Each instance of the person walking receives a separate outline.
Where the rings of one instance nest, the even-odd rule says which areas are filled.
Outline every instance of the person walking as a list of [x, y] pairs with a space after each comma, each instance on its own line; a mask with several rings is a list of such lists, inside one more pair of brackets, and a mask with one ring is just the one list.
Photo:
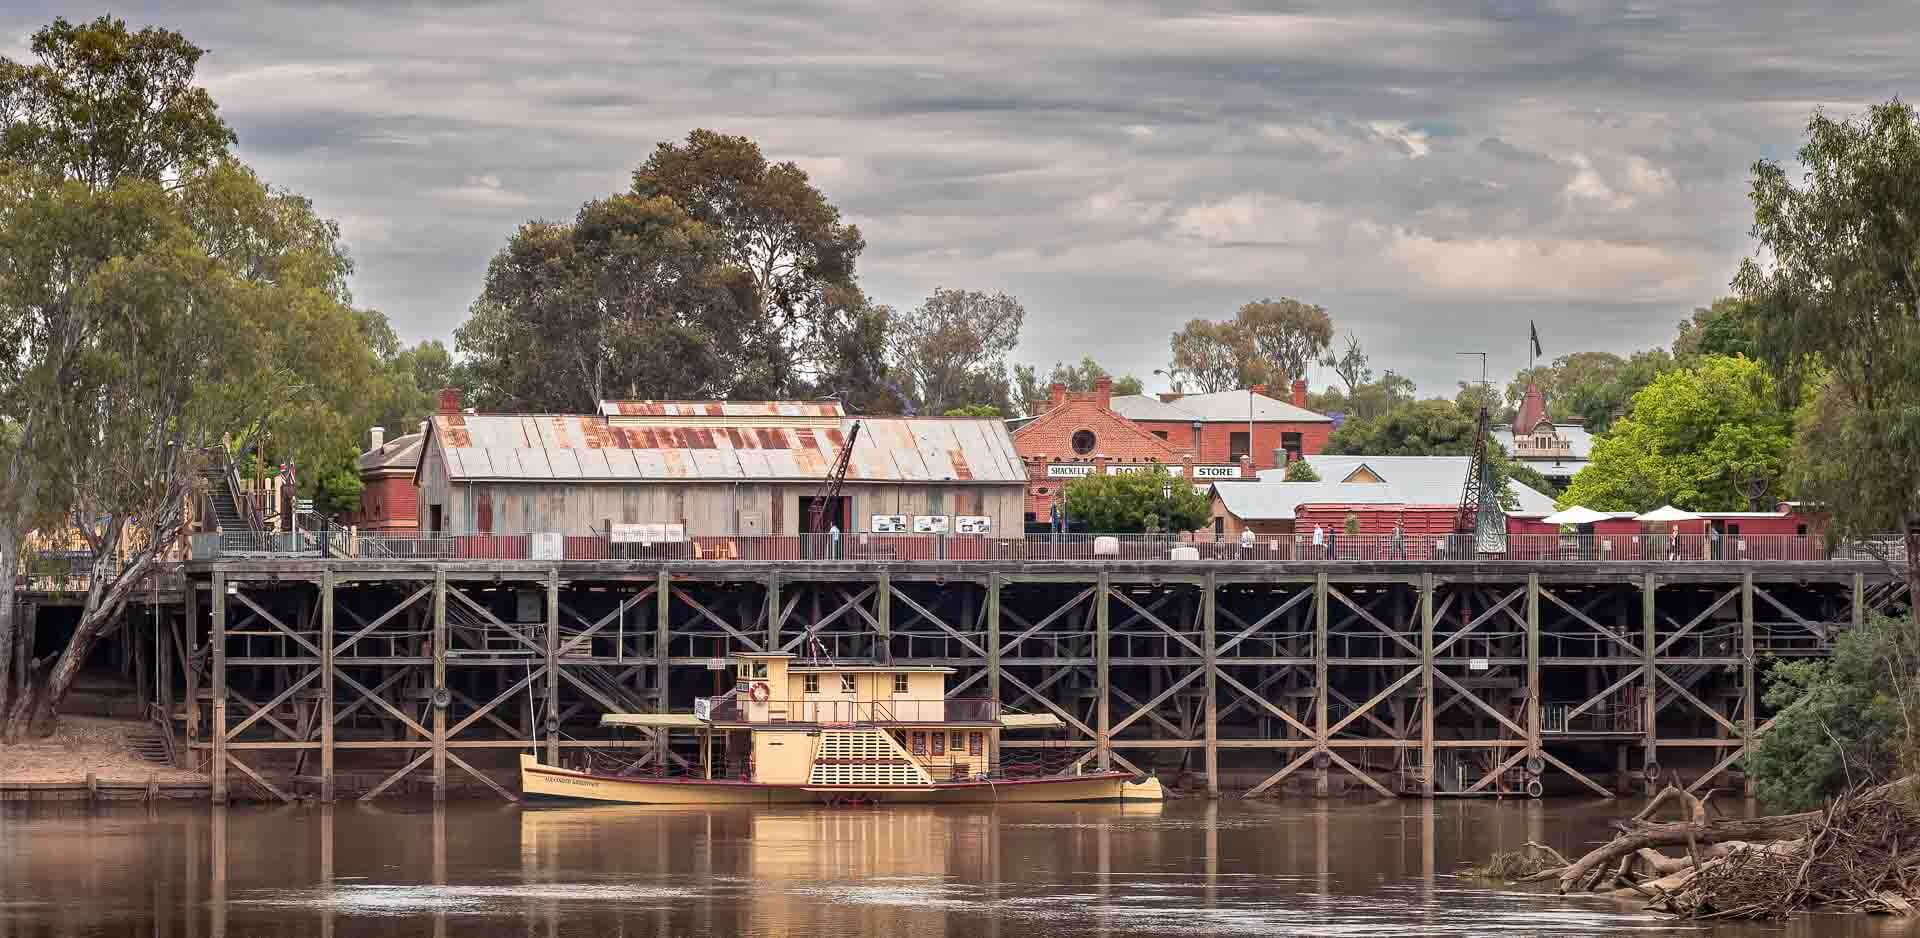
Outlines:
[[1326, 534], [1322, 526], [1316, 524], [1313, 531], [1312, 542], [1315, 554], [1320, 554], [1325, 548], [1327, 558], [1331, 558], [1331, 546], [1328, 542]]
[[1405, 546], [1404, 525], [1397, 519], [1391, 535], [1390, 546], [1390, 558], [1404, 561], [1408, 559]]
[[1250, 528], [1244, 528], [1240, 536], [1240, 559], [1251, 559], [1256, 545], [1256, 537]]

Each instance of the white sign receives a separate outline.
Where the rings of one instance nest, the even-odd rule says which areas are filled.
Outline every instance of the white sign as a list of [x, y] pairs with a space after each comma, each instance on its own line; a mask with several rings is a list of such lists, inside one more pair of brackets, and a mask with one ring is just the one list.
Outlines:
[[870, 530], [874, 533], [903, 533], [910, 529], [907, 515], [890, 515], [876, 514], [871, 516], [871, 523]]
[[1151, 465], [1130, 464], [1132, 465], [1110, 464], [1107, 468], [1107, 474], [1116, 476], [1120, 475], [1145, 474], [1151, 470]]
[[1184, 477], [1185, 473], [1185, 466], [1181, 465], [1168, 465], [1166, 468], [1169, 475], [1177, 478]]
[[712, 699], [707, 697], [697, 697], [694, 701], [694, 714], [697, 720], [704, 721], [711, 720]]
[[1047, 478], [1079, 478], [1093, 475], [1094, 466], [1090, 464], [1050, 464], [1047, 468]]
[[610, 543], [635, 543], [643, 540], [643, 525], [628, 523], [615, 523], [610, 526]]
[[541, 532], [529, 534], [530, 546], [530, 560], [562, 560], [564, 540], [560, 532]]
[[1226, 465], [1194, 466], [1194, 479], [1233, 479], [1239, 477], [1240, 471], [1238, 466]]
[[1469, 662], [1469, 671], [1484, 671], [1489, 669], [1489, 660], [1485, 658], [1471, 658]]
[[956, 532], [962, 534], [977, 534], [982, 535], [990, 533], [993, 520], [988, 516], [956, 516]]
[[950, 516], [940, 515], [938, 516], [913, 516], [913, 533], [947, 533], [949, 529]]
[[314, 509], [314, 504], [312, 499], [306, 499], [296, 498], [294, 504], [296, 512], [311, 513]]

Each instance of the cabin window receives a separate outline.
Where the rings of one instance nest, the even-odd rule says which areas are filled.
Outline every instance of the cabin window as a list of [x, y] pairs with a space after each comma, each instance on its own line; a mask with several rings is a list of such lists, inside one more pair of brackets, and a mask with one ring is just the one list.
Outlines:
[[855, 692], [855, 677], [851, 674], [844, 674], [840, 676], [841, 678], [841, 691], [845, 694], [851, 694]]
[[1737, 524], [1727, 525], [1727, 532], [1729, 536], [1736, 537], [1740, 536], [1740, 526]]
[[805, 674], [803, 680], [804, 692], [811, 694], [819, 692], [819, 676], [816, 674]]
[[907, 674], [895, 674], [893, 677], [893, 690], [895, 694], [905, 694], [909, 692], [909, 679]]
[[1800, 524], [1796, 526], [1796, 537], [1806, 537], [1808, 533], [1808, 527], [1804, 524]]
[[952, 751], [956, 754], [962, 752], [963, 742], [963, 734], [956, 731], [951, 734], [950, 745]]
[[932, 734], [932, 749], [931, 754], [934, 756], [941, 756], [945, 755], [946, 734], [942, 732], [936, 732]]
[[767, 661], [763, 660], [757, 660], [752, 662], [752, 676], [757, 679], [765, 679], [769, 677], [769, 665]]
[[1250, 455], [1250, 435], [1245, 432], [1232, 432], [1229, 436], [1229, 460], [1236, 463], [1243, 457]]
[[927, 754], [927, 746], [926, 733], [917, 731], [911, 734], [912, 742], [912, 754], [918, 756], [923, 756]]
[[972, 732], [968, 734], [968, 754], [972, 756], [979, 756], [983, 754], [984, 744], [984, 734], [980, 732]]
[[1282, 448], [1286, 454], [1286, 458], [1289, 462], [1296, 461], [1302, 458], [1304, 454], [1303, 439], [1302, 434], [1298, 432], [1282, 432]]
[[743, 661], [738, 666], [738, 675], [741, 680], [746, 680], [751, 678], [752, 672], [750, 663]]

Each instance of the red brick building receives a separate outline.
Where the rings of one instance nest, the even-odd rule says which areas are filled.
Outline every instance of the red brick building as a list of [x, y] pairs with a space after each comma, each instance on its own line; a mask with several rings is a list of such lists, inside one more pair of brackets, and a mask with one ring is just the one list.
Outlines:
[[384, 428], [371, 428], [371, 449], [359, 457], [358, 470], [364, 487], [359, 508], [345, 523], [356, 525], [366, 534], [403, 536], [414, 534], [418, 526], [418, 489], [414, 482], [415, 470], [420, 458], [423, 434], [418, 432], [398, 437], [390, 441], [384, 440]]
[[1047, 524], [1054, 502], [1067, 482], [1084, 476], [1146, 470], [1155, 465], [1165, 465], [1174, 476], [1190, 478], [1198, 485], [1212, 480], [1251, 477], [1252, 467], [1234, 461], [1195, 461], [1190, 450], [1140, 426], [1114, 409], [1110, 379], [1100, 379], [1092, 392], [1070, 393], [1064, 385], [1054, 384], [1040, 414], [1013, 433], [1014, 446], [1029, 470], [1025, 520], [1031, 524]]
[[1268, 396], [1264, 384], [1249, 389], [1200, 394], [1130, 395], [1112, 399], [1111, 409], [1177, 449], [1192, 453], [1199, 463], [1238, 464], [1243, 456], [1250, 457], [1255, 470], [1281, 467], [1287, 462], [1323, 452], [1333, 428], [1331, 419], [1306, 409], [1307, 384], [1297, 379], [1291, 388], [1291, 403]]

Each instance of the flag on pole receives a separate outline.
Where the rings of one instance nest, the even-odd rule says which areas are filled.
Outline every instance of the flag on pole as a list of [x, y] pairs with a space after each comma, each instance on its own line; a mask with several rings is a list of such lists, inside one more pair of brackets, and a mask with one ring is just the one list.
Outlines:
[[1530, 338], [1534, 355], [1537, 357], [1543, 354], [1536, 324], [1530, 320]]

